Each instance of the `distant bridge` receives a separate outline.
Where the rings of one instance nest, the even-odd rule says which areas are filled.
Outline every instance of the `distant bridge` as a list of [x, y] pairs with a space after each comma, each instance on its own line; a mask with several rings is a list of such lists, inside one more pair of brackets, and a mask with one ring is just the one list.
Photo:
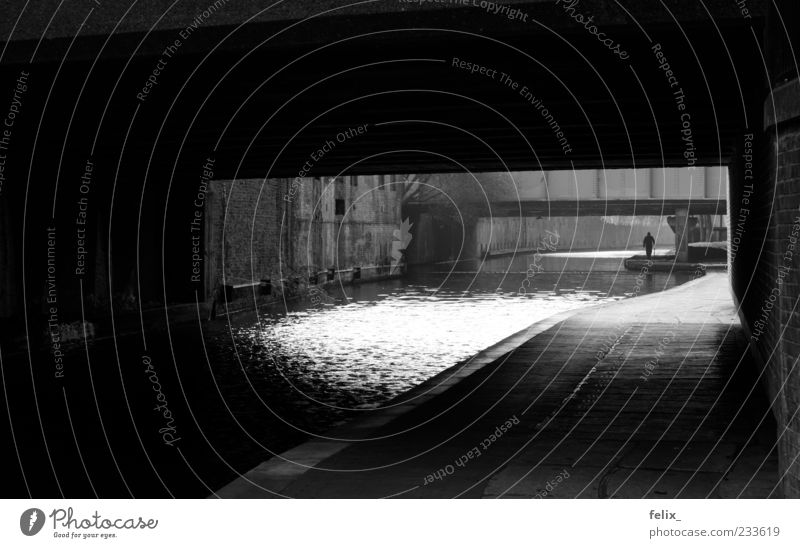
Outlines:
[[[770, 1], [748, 0], [746, 15], [734, 0], [647, 2], [580, 1], [579, 10], [626, 51], [624, 56], [611, 51], [553, 0], [503, 0], [526, 17], [512, 20], [468, 4], [440, 2], [301, 0], [271, 4], [214, 1], [196, 3], [159, 0], [131, 5], [109, 2], [86, 17], [94, 4], [63, 10], [58, 0], [43, 0], [32, 7], [20, 0], [10, 1], [0, 25], [5, 42], [1, 75], [12, 86], [20, 71], [34, 61], [39, 82], [53, 82], [55, 87], [31, 85], [26, 97], [26, 110], [44, 112], [47, 132], [36, 137], [42, 150], [67, 150], [63, 157], [113, 156], [124, 147], [126, 160], [139, 167], [191, 170], [214, 150], [217, 177], [296, 177], [311, 153], [346, 129], [367, 126], [367, 134], [340, 144], [313, 167], [311, 175], [371, 174], [704, 165], [725, 163], [762, 118], [764, 73], [783, 78], [783, 65], [765, 67], [759, 42]], [[75, 125], [61, 114], [75, 110]], [[39, 160], [42, 171], [58, 162]], [[150, 156], [156, 134], [159, 154]], [[677, 100], [685, 101], [687, 112], [678, 111]]]
[[514, 217], [637, 215], [672, 215], [679, 210], [686, 210], [687, 215], [727, 215], [727, 169], [716, 167], [681, 168], [650, 168], [644, 169], [540, 171], [508, 173], [450, 174], [442, 176], [423, 177], [418, 182], [413, 175], [414, 183], [407, 189], [404, 206], [409, 212], [440, 211], [450, 203], [454, 195], [456, 204], [470, 204], [472, 210], [478, 209], [481, 216]]
[[[485, 216], [502, 217], [551, 217], [574, 216], [595, 216], [674, 215], [677, 210], [685, 209], [688, 215], [727, 215], [727, 199], [697, 199], [685, 198], [683, 199], [614, 199], [602, 200], [598, 199], [588, 200], [539, 200], [503, 201], [484, 204]], [[434, 213], [452, 205], [442, 202], [410, 202], [405, 205], [407, 214], [413, 215], [425, 212]]]

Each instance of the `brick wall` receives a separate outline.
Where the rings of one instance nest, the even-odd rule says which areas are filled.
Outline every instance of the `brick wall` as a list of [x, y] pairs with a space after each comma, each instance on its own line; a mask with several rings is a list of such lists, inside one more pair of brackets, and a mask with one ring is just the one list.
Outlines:
[[206, 199], [206, 213], [205, 217], [207, 269], [206, 289], [212, 289], [218, 283], [236, 285], [267, 278], [280, 278], [279, 272], [283, 261], [279, 256], [282, 241], [281, 220], [286, 209], [283, 198], [286, 193], [287, 184], [285, 180], [266, 181], [253, 179], [251, 180], [215, 181], [209, 185], [210, 191]]
[[764, 132], [755, 132], [752, 162], [752, 179], [748, 175], [744, 150], [740, 149], [729, 167], [731, 178], [730, 208], [731, 260], [730, 266], [733, 292], [754, 354], [762, 369], [764, 384], [773, 403], [772, 409], [778, 425], [779, 474], [782, 478], [782, 494], [788, 497], [800, 497], [800, 415], [800, 372], [797, 367], [797, 360], [800, 355], [800, 311], [797, 306], [800, 295], [800, 168], [800, 123], [795, 121], [770, 127]]
[[[778, 0], [781, 18], [772, 5], [764, 35], [770, 92], [763, 102], [763, 127], [761, 112], [751, 117], [755, 144], [753, 151], [752, 180], [748, 180], [743, 149], [731, 160], [730, 233], [732, 250], [738, 242], [739, 248], [730, 261], [732, 288], [736, 301], [740, 306], [740, 317], [750, 340], [750, 347], [764, 373], [763, 379], [772, 403], [772, 410], [777, 422], [779, 473], [782, 496], [800, 498], [800, 372], [797, 367], [800, 356], [800, 234], [800, 75], [791, 52], [797, 49], [790, 42], [800, 31], [797, 2], [793, 0]], [[752, 195], [748, 195], [746, 185], [753, 182]]]
[[779, 245], [778, 253], [783, 253], [783, 257], [779, 258], [779, 264], [789, 268], [789, 274], [785, 276], [779, 302], [779, 314], [776, 327], [780, 328], [780, 362], [775, 369], [783, 383], [779, 392], [780, 410], [784, 418], [778, 425], [785, 425], [787, 431], [778, 439], [782, 474], [785, 470], [784, 492], [787, 497], [800, 497], [800, 408], [800, 371], [797, 366], [800, 355], [800, 310], [798, 306], [800, 293], [800, 122], [790, 127], [783, 127], [777, 139], [777, 158], [778, 162], [776, 190], [781, 199], [777, 201], [777, 233]]

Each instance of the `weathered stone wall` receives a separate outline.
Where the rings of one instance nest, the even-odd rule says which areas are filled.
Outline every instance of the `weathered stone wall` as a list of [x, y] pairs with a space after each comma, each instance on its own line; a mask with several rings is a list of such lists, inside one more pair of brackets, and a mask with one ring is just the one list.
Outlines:
[[[275, 287], [283, 280], [306, 285], [310, 278], [331, 268], [349, 272], [355, 267], [361, 267], [363, 279], [386, 274], [391, 264], [393, 244], [401, 227], [400, 210], [401, 193], [398, 186], [387, 184], [389, 176], [361, 176], [357, 177], [323, 178], [212, 181], [206, 200], [205, 227], [205, 278], [206, 296], [219, 284], [237, 286], [269, 279]], [[341, 209], [337, 213], [337, 200]]]

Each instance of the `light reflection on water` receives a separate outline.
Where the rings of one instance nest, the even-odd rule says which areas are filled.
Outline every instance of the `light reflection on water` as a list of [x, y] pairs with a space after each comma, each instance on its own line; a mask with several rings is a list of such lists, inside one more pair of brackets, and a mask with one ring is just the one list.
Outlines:
[[[481, 276], [466, 275], [452, 276], [442, 285], [443, 275], [431, 273], [414, 275], [407, 279], [372, 283], [331, 291], [327, 304], [296, 303], [286, 312], [261, 313], [260, 321], [234, 326], [234, 340], [238, 346], [251, 350], [241, 366], [255, 385], [269, 385], [265, 400], [290, 398], [293, 406], [327, 406], [335, 414], [351, 409], [373, 409], [453, 365], [535, 322], [558, 313], [632, 296], [637, 282], [636, 273], [595, 273], [540, 274], [534, 277], [528, 295], [516, 293], [524, 274]], [[657, 273], [640, 280], [640, 294], [663, 290], [688, 280], [691, 276]]]

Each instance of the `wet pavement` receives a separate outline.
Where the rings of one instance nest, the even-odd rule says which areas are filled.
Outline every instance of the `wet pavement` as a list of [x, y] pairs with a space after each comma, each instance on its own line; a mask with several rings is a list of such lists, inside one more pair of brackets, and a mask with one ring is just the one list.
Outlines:
[[381, 408], [267, 461], [216, 493], [224, 497], [487, 497], [588, 498], [757, 497], [775, 496], [778, 476], [774, 451], [775, 425], [732, 305], [726, 274], [714, 273], [670, 290], [551, 317], [495, 345], [464, 364], [445, 371]]

